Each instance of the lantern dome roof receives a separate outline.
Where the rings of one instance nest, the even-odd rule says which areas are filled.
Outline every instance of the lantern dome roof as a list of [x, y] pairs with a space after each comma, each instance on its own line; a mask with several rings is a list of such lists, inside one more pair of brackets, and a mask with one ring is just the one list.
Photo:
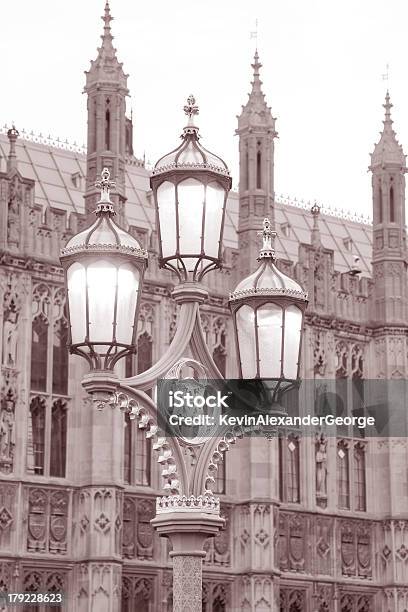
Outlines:
[[101, 196], [95, 212], [97, 217], [96, 221], [89, 227], [73, 236], [62, 250], [61, 255], [67, 255], [81, 251], [111, 251], [124, 253], [133, 255], [147, 259], [147, 254], [146, 250], [142, 248], [138, 241], [126, 231], [117, 226], [113, 219], [115, 212], [110, 197], [110, 188], [114, 186], [114, 182], [110, 180], [110, 174], [108, 169], [104, 168], [101, 174], [101, 180], [96, 184], [101, 190]]
[[264, 219], [263, 240], [263, 245], [258, 258], [260, 264], [257, 270], [241, 281], [230, 295], [230, 301], [234, 301], [254, 296], [263, 296], [268, 295], [292, 297], [304, 301], [308, 301], [308, 295], [302, 288], [298, 282], [278, 270], [275, 264], [275, 254], [272, 245], [272, 237], [277, 234], [271, 231], [270, 223], [269, 219]]
[[207, 170], [228, 177], [231, 175], [225, 162], [219, 157], [202, 146], [199, 141], [199, 129], [194, 123], [194, 115], [198, 114], [199, 110], [194, 96], [190, 95], [184, 108], [184, 113], [189, 116], [188, 124], [183, 131], [181, 145], [174, 150], [160, 158], [155, 165], [152, 174], [156, 175], [165, 173], [176, 170]]

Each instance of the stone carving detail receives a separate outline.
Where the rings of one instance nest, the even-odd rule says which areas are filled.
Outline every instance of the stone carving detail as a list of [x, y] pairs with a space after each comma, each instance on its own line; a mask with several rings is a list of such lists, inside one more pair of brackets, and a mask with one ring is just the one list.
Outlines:
[[7, 279], [3, 298], [3, 335], [2, 358], [2, 365], [13, 368], [16, 367], [17, 361], [18, 320], [22, 305], [21, 289], [19, 291], [19, 277], [15, 274], [10, 274]]
[[315, 603], [315, 607], [317, 612], [332, 612], [333, 608], [332, 606], [334, 597], [335, 596], [334, 589], [334, 585], [324, 584], [315, 583], [313, 591], [313, 599]]
[[408, 582], [408, 520], [397, 520], [393, 521], [395, 546], [395, 564], [396, 580], [403, 584]]
[[104, 563], [96, 563], [91, 565], [89, 578], [91, 582], [90, 589], [90, 596], [92, 599], [92, 606], [97, 610], [108, 610], [112, 605], [112, 609], [119, 609], [120, 594], [121, 586], [121, 568], [119, 565]]
[[122, 551], [124, 558], [131, 559], [152, 559], [154, 552], [154, 531], [149, 521], [155, 517], [155, 502], [153, 499], [125, 496], [124, 500], [123, 523], [123, 534]]
[[313, 338], [313, 356], [314, 364], [313, 368], [315, 376], [319, 376], [324, 377], [326, 368], [326, 358], [324, 342], [324, 335], [323, 331], [318, 329], [312, 330]]
[[306, 599], [305, 592], [299, 589], [292, 590], [284, 588], [280, 588], [280, 612], [303, 612], [306, 608]]
[[279, 523], [280, 545], [279, 549], [280, 557], [280, 566], [281, 570], [288, 570], [298, 572], [305, 571], [306, 566], [305, 535], [308, 525], [308, 519], [305, 515], [298, 513], [286, 513], [282, 512], [279, 516]]
[[94, 529], [107, 537], [112, 527], [111, 514], [111, 502], [113, 495], [112, 491], [109, 489], [99, 489], [94, 492], [94, 504], [93, 513], [94, 519], [93, 521]]
[[202, 612], [213, 612], [213, 610], [226, 611], [229, 609], [231, 598], [231, 589], [229, 584], [224, 582], [216, 582], [207, 580], [203, 582], [202, 595]]
[[[0, 563], [0, 593], [5, 592], [10, 592], [12, 588], [12, 566], [9, 562]], [[0, 605], [1, 603], [1, 596], [0, 598]]]
[[13, 472], [13, 466], [15, 442], [15, 410], [17, 398], [17, 384], [18, 376], [16, 370], [4, 366], [1, 370], [2, 376], [2, 383], [0, 391], [0, 471], [6, 474]]
[[67, 551], [68, 512], [69, 496], [68, 491], [36, 488], [29, 487], [28, 490], [28, 514], [27, 537], [27, 551], [32, 552], [59, 554], [66, 555]]
[[67, 582], [66, 574], [60, 571], [46, 570], [37, 569], [33, 571], [31, 569], [24, 572], [23, 579], [23, 592], [66, 592]]
[[333, 526], [334, 524], [332, 519], [327, 517], [315, 517], [315, 531], [316, 537], [315, 541], [316, 551], [314, 558], [316, 573], [330, 575], [332, 572], [332, 562], [333, 540]]
[[343, 594], [340, 599], [340, 612], [374, 612], [373, 602], [373, 598], [371, 595], [351, 594]]
[[223, 505], [221, 507], [220, 516], [225, 519], [225, 523], [224, 528], [219, 531], [214, 538], [209, 538], [205, 543], [204, 548], [207, 552], [207, 555], [204, 561], [205, 564], [210, 564], [222, 566], [230, 566], [231, 528], [231, 507]]
[[327, 505], [327, 437], [322, 433], [316, 435], [315, 444], [316, 479], [316, 499], [317, 505], [325, 509]]
[[9, 181], [8, 207], [7, 236], [8, 247], [10, 248], [18, 249], [20, 244], [21, 236], [21, 230], [20, 213], [23, 200], [23, 186], [20, 181], [19, 176], [16, 175]]
[[122, 592], [121, 596], [122, 600], [122, 608], [126, 610], [137, 610], [141, 612], [146, 612], [150, 609], [149, 604], [152, 605], [153, 601], [154, 586], [153, 581], [153, 577], [143, 577], [132, 575], [122, 577]]
[[194, 610], [198, 610], [201, 605], [202, 587], [201, 580], [197, 579], [201, 574], [201, 568], [202, 560], [200, 556], [186, 555], [180, 555], [173, 558], [173, 601], [174, 609], [182, 611]]
[[68, 494], [64, 491], [56, 491], [51, 493], [50, 498], [49, 540], [49, 551], [54, 554], [65, 554], [67, 549], [67, 524], [68, 502]]
[[116, 491], [115, 494], [115, 502], [116, 500], [115, 509], [115, 553], [120, 555], [122, 547], [122, 531], [123, 523], [122, 519], [123, 511], [123, 496], [122, 492]]
[[0, 487], [0, 551], [6, 551], [11, 549], [12, 544], [11, 540], [13, 531], [15, 527], [14, 521], [15, 513], [15, 506], [16, 486], [12, 484], [2, 484]]
[[346, 576], [355, 576], [367, 578], [372, 576], [372, 541], [371, 532], [372, 526], [370, 522], [362, 522], [350, 520], [340, 522], [341, 554], [341, 564], [342, 574]]

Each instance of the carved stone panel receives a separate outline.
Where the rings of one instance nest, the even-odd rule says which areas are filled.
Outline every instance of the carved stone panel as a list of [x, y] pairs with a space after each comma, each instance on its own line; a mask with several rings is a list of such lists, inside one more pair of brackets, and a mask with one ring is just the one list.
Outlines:
[[67, 554], [69, 492], [60, 489], [56, 490], [41, 488], [35, 488], [29, 487], [27, 490], [28, 506], [27, 529], [27, 551], [31, 552], [59, 554], [63, 555]]
[[123, 520], [123, 530], [122, 551], [124, 558], [131, 559], [152, 559], [154, 552], [154, 533], [153, 528], [150, 522], [155, 515], [155, 504], [153, 499], [147, 498], [140, 498], [126, 495], [124, 499]]
[[16, 525], [15, 521], [16, 517], [15, 515], [16, 511], [15, 499], [16, 495], [16, 486], [12, 484], [0, 484], [0, 551], [7, 551], [11, 550], [12, 544], [12, 534]]

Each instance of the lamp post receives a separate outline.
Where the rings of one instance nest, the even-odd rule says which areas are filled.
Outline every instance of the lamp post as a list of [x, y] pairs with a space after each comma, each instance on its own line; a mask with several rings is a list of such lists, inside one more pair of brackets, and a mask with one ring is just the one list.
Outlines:
[[[135, 349], [135, 332], [144, 271], [147, 263], [146, 254], [132, 237], [114, 224], [109, 192], [111, 184], [107, 170], [102, 172], [101, 195], [95, 224], [71, 239], [60, 256], [66, 274], [70, 327], [70, 350], [87, 360], [91, 371], [82, 382], [97, 408], [114, 407], [129, 413], [152, 440], [161, 466], [165, 495], [157, 499], [157, 513], [152, 522], [159, 534], [170, 538], [172, 544], [174, 612], [201, 612], [203, 543], [209, 537], [214, 536], [223, 524], [219, 509], [219, 500], [212, 492], [213, 475], [223, 454], [234, 440], [234, 434], [226, 432], [217, 439], [198, 439], [192, 442], [179, 437], [164, 437], [157, 424], [157, 406], [145, 391], [154, 387], [160, 378], [177, 377], [188, 351], [194, 356], [187, 361], [213, 379], [222, 378], [208, 350], [201, 327], [199, 307], [209, 295], [201, 282], [206, 273], [220, 266], [225, 210], [231, 180], [226, 163], [201, 145], [193, 117], [199, 113], [194, 97], [190, 96], [184, 108], [188, 121], [179, 147], [158, 161], [150, 178], [156, 207], [159, 244], [160, 266], [176, 273], [180, 282], [171, 294], [181, 308], [176, 333], [168, 350], [151, 369], [121, 381], [112, 369], [119, 359]], [[238, 285], [230, 300], [236, 332], [241, 378], [271, 377], [283, 383], [286, 377], [298, 378], [301, 329], [306, 298], [298, 284], [278, 271], [274, 264], [269, 221], [265, 220], [259, 270]], [[195, 446], [196, 456], [192, 463], [183, 449], [187, 445]], [[115, 612], [118, 605], [113, 602], [110, 609]]]
[[230, 294], [229, 304], [233, 318], [240, 377], [247, 379], [263, 379], [267, 381], [274, 401], [278, 403], [280, 395], [299, 381], [301, 342], [304, 312], [308, 301], [308, 296], [297, 282], [277, 269], [275, 263], [276, 259], [272, 240], [277, 234], [271, 230], [270, 220], [264, 219], [262, 232], [263, 244], [258, 258], [259, 266], [257, 270], [239, 283], [234, 292]]

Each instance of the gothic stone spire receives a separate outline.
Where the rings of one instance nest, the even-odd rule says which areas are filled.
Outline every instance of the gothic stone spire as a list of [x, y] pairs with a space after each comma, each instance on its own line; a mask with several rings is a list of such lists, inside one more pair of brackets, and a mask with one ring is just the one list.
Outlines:
[[262, 65], [259, 60], [259, 55], [256, 49], [254, 57], [254, 61], [251, 65], [253, 69], [253, 73], [252, 88], [249, 94], [247, 103], [242, 108], [241, 114], [238, 117], [238, 133], [246, 128], [253, 127], [268, 128], [275, 133], [275, 119], [272, 115], [271, 108], [266, 104], [265, 95], [262, 90], [262, 82], [260, 79], [260, 69]]
[[127, 92], [127, 76], [123, 70], [123, 64], [118, 61], [115, 48], [113, 46], [113, 38], [110, 24], [113, 19], [110, 12], [110, 8], [108, 0], [105, 5], [104, 14], [101, 18], [104, 23], [103, 34], [101, 35], [102, 43], [98, 50], [98, 54], [96, 59], [91, 61], [91, 65], [90, 70], [86, 73], [86, 84], [85, 91], [87, 92], [95, 83], [106, 82], [118, 83]]
[[257, 49], [252, 66], [253, 70], [252, 88], [247, 102], [238, 118], [238, 127], [236, 131], [239, 136], [240, 164], [239, 196], [240, 202], [238, 231], [239, 239], [239, 260], [238, 264], [241, 275], [246, 276], [254, 266], [258, 252], [257, 232], [265, 218], [269, 218], [272, 231], [275, 225], [274, 216], [274, 139], [277, 135], [275, 128], [275, 120], [266, 102], [260, 78], [260, 70], [261, 66]]
[[395, 165], [402, 167], [406, 167], [406, 157], [403, 152], [402, 145], [399, 144], [392, 126], [393, 122], [391, 118], [391, 109], [393, 105], [390, 101], [390, 96], [387, 89], [384, 107], [385, 111], [385, 117], [383, 122], [384, 126], [379, 141], [375, 146], [374, 150], [371, 156], [371, 168], [378, 166]]

